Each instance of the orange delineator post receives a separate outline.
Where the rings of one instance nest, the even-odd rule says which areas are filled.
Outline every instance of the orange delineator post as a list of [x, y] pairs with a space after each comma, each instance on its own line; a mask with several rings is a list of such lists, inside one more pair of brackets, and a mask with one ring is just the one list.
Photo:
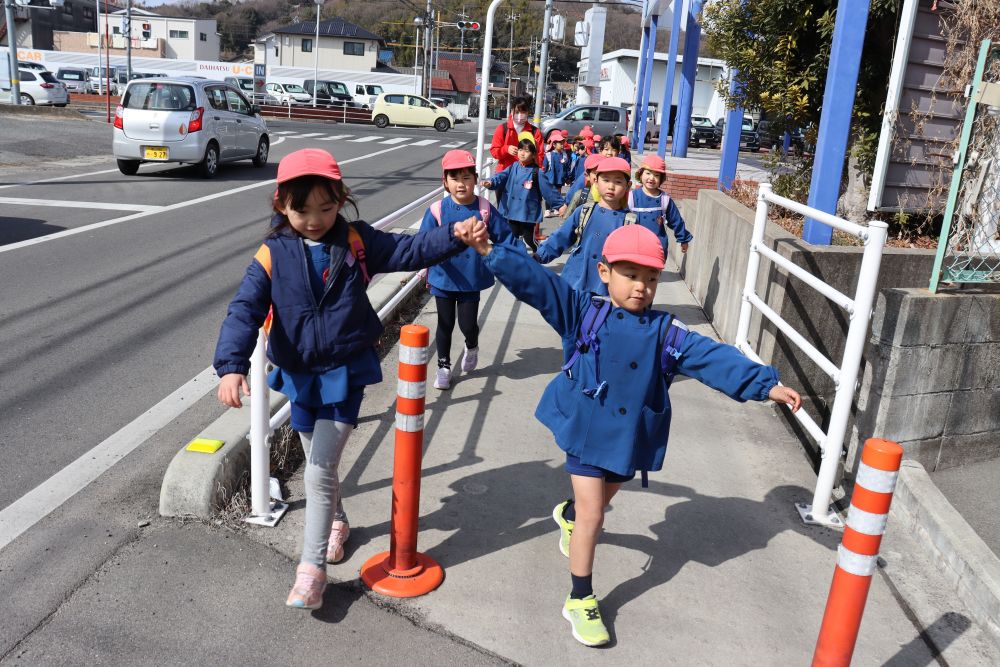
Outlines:
[[813, 667], [848, 667], [851, 662], [872, 577], [885, 527], [904, 449], [897, 443], [879, 439], [868, 439], [865, 444], [856, 478], [842, 542], [838, 549], [837, 563], [812, 663]]
[[405, 325], [400, 332], [398, 394], [397, 399], [390, 541], [390, 550], [371, 557], [361, 568], [361, 579], [374, 591], [391, 597], [414, 597], [428, 593], [439, 586], [444, 576], [443, 568], [431, 558], [417, 551], [418, 520], [429, 334], [427, 326]]

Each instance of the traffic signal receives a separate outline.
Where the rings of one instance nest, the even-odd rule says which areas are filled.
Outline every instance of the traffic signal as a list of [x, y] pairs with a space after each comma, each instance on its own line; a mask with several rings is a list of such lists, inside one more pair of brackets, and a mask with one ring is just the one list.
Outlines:
[[151, 38], [151, 23], [146, 22], [142, 24], [142, 39], [147, 40]]
[[480, 23], [472, 21], [458, 21], [456, 24], [459, 29], [464, 31], [465, 30], [478, 31], [480, 28]]

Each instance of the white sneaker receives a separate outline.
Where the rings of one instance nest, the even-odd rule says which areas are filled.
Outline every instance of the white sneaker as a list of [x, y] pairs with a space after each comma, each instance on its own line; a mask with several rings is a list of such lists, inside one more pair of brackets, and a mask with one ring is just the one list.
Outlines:
[[437, 389], [443, 390], [450, 388], [451, 374], [451, 369], [446, 367], [439, 367], [437, 370], [436, 378], [433, 386]]
[[463, 357], [461, 363], [461, 370], [466, 373], [473, 371], [477, 367], [478, 361], [478, 347], [476, 348], [465, 348]]

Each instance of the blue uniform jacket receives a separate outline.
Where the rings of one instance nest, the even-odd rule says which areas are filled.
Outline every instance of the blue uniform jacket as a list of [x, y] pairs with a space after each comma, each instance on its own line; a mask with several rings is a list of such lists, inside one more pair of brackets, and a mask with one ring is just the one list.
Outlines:
[[[601, 259], [604, 243], [610, 233], [624, 224], [627, 209], [617, 210], [608, 209], [596, 204], [583, 232], [583, 238], [577, 242], [564, 267], [561, 276], [572, 287], [583, 292], [592, 292], [602, 295], [608, 295], [607, 287], [600, 279], [596, 265]], [[583, 206], [576, 208], [567, 220], [539, 246], [535, 254], [535, 259], [542, 264], [547, 264], [562, 255], [573, 243]]]
[[678, 208], [671, 197], [668, 202], [665, 214], [662, 210], [659, 196], [651, 197], [641, 188], [636, 188], [631, 191], [634, 206], [631, 210], [636, 213], [639, 223], [651, 230], [660, 238], [666, 254], [668, 240], [667, 229], [672, 230], [677, 243], [688, 243], [693, 239], [693, 235], [687, 230]]
[[565, 200], [560, 191], [563, 185], [570, 167], [570, 157], [563, 151], [551, 151], [546, 154], [545, 161], [545, 171], [540, 174], [540, 177], [544, 177], [548, 181], [550, 186], [554, 193], [559, 195], [558, 200], [554, 201], [546, 200], [550, 208], [558, 208], [564, 204]]
[[[659, 367], [659, 357], [670, 314], [650, 309], [638, 315], [614, 307], [597, 333], [600, 344], [600, 379], [607, 382], [607, 390], [591, 398], [581, 390], [598, 386], [594, 348], [581, 355], [569, 373], [560, 373], [548, 384], [534, 414], [553, 434], [560, 448], [580, 458], [582, 462], [626, 476], [640, 470], [661, 470], [668, 440], [671, 410], [667, 384]], [[566, 361], [573, 350], [580, 323], [590, 304], [591, 294], [573, 289], [559, 277], [535, 265], [530, 259], [503, 246], [495, 246], [485, 262], [495, 275], [517, 298], [534, 307], [561, 336]], [[677, 372], [695, 379], [739, 401], [764, 400], [779, 380], [775, 368], [756, 364], [731, 347], [690, 331], [681, 346]]]
[[[442, 292], [478, 292], [492, 287], [495, 281], [493, 275], [486, 267], [480, 255], [470, 247], [466, 247], [464, 251], [430, 268], [428, 272], [428, 284]], [[441, 225], [447, 225], [473, 217], [481, 219], [478, 199], [466, 205], [456, 203], [449, 195], [443, 199], [441, 207]], [[514, 244], [514, 238], [505, 218], [491, 204], [488, 226], [491, 241], [496, 244]], [[437, 228], [438, 224], [429, 208], [425, 213], [420, 227], [420, 231], [427, 231]], [[520, 248], [524, 248], [523, 244], [519, 243]]]
[[568, 178], [571, 184], [571, 188], [575, 189], [583, 186], [584, 182], [585, 166], [585, 160], [586, 156], [578, 155], [574, 154], [574, 158], [571, 173]]
[[[374, 345], [384, 329], [369, 301], [360, 268], [348, 249], [343, 254], [344, 262], [327, 283], [322, 297], [317, 300], [310, 285], [308, 259], [303, 240], [294, 231], [286, 230], [264, 239], [271, 255], [271, 278], [256, 258], [251, 262], [223, 321], [212, 365], [220, 377], [229, 373], [246, 374], [259, 329], [273, 305], [273, 315], [268, 342], [268, 357], [276, 366], [293, 373], [323, 373], [346, 363], [360, 350]], [[377, 231], [362, 221], [349, 223], [339, 216], [333, 228], [321, 241], [347, 249], [347, 224], [354, 225], [364, 242], [368, 275], [405, 270], [416, 270], [446, 258], [465, 247], [453, 234], [453, 223], [415, 236]]]
[[542, 173], [534, 166], [525, 166], [516, 162], [504, 170], [498, 173], [490, 179], [491, 186], [498, 190], [500, 212], [510, 221], [540, 223], [543, 219], [542, 199], [551, 202], [561, 200], [561, 195], [552, 189]]

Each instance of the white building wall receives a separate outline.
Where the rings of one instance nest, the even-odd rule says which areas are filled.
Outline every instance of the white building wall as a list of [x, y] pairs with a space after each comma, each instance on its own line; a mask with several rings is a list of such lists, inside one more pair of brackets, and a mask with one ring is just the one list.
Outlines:
[[[325, 37], [321, 34], [319, 44], [319, 68], [324, 69], [369, 72], [377, 66], [378, 45], [376, 41], [349, 37]], [[314, 36], [293, 34], [279, 34], [278, 64], [283, 67], [305, 68], [313, 66], [317, 55], [316, 51], [302, 52], [302, 39], [315, 41]], [[348, 55], [344, 53], [344, 41], [364, 44], [364, 55]]]
[[[217, 21], [213, 19], [186, 19], [158, 16], [151, 16], [134, 12], [132, 18], [132, 29], [134, 38], [141, 35], [143, 23], [150, 23], [151, 38], [164, 40], [164, 57], [184, 60], [202, 60], [217, 61], [220, 55], [220, 40], [217, 30]], [[108, 18], [108, 27], [117, 32], [121, 31], [122, 13], [112, 12]], [[187, 37], [171, 37], [171, 31], [178, 33], [187, 33]], [[102, 12], [100, 20], [103, 34], [104, 16]], [[204, 32], [207, 41], [202, 42], [200, 36]]]
[[[618, 50], [604, 55], [601, 80], [601, 103], [624, 106], [631, 109], [634, 105], [639, 51], [635, 50]], [[724, 115], [725, 105], [717, 90], [718, 83], [726, 76], [727, 68], [724, 61], [699, 57], [695, 86], [692, 114], [708, 116], [713, 122]], [[657, 123], [663, 123], [660, 107], [666, 80], [667, 54], [656, 52], [654, 58], [649, 104], [657, 108]], [[672, 105], [678, 104], [680, 88], [682, 57], [678, 54], [674, 83]]]

